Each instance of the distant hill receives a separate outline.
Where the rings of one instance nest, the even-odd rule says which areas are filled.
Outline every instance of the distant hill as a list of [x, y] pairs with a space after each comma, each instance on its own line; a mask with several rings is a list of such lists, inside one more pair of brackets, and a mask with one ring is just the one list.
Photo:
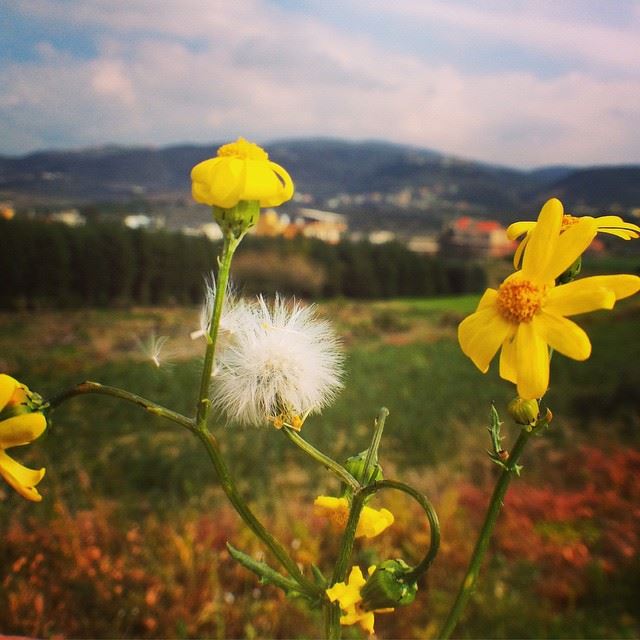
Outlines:
[[[337, 208], [356, 220], [380, 221], [395, 215], [434, 223], [443, 217], [465, 213], [510, 221], [525, 213], [530, 217], [548, 196], [557, 195], [570, 207], [598, 211], [614, 206], [624, 209], [640, 207], [640, 166], [577, 168], [557, 166], [524, 171], [461, 159], [430, 150], [376, 141], [351, 142], [329, 139], [278, 140], [266, 145], [272, 159], [284, 165], [294, 177], [298, 193], [309, 194], [312, 206]], [[117, 202], [187, 198], [189, 191], [189, 171], [196, 163], [214, 155], [219, 143], [205, 145], [184, 145], [159, 148], [110, 146], [101, 148], [71, 151], [44, 151], [21, 157], [0, 157], [0, 198], [13, 199], [19, 204]]]

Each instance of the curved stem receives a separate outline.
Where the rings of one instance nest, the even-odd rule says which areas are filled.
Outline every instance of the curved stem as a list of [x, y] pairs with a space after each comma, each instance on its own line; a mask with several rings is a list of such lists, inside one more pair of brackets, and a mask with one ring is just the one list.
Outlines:
[[206, 424], [209, 410], [209, 390], [214, 362], [215, 350], [224, 301], [226, 297], [227, 287], [229, 279], [231, 262], [234, 253], [243, 236], [236, 238], [234, 234], [226, 232], [216, 280], [216, 287], [214, 304], [207, 337], [207, 344], [201, 377], [196, 416], [197, 427]]
[[474, 590], [483, 559], [485, 554], [507, 490], [516, 468], [517, 463], [531, 434], [523, 428], [498, 479], [491, 498], [490, 504], [467, 570], [460, 587], [455, 601], [443, 626], [437, 637], [445, 640], [450, 637], [464, 609]]
[[299, 433], [289, 427], [284, 426], [281, 430], [287, 437], [292, 442], [313, 459], [317, 461], [334, 474], [354, 491], [358, 490], [361, 486], [355, 478], [341, 465], [317, 449], [301, 437]]
[[235, 509], [250, 529], [261, 539], [306, 594], [315, 597], [322, 593], [322, 589], [306, 578], [281, 544], [270, 534], [256, 517], [239, 493], [228, 469], [222, 457], [216, 438], [205, 428], [196, 430], [196, 434], [202, 442], [218, 475], [222, 488]]
[[412, 579], [417, 580], [420, 576], [426, 572], [438, 553], [440, 542], [440, 528], [438, 516], [433, 506], [427, 498], [423, 494], [406, 484], [398, 481], [390, 480], [382, 480], [371, 485], [362, 491], [365, 497], [382, 489], [387, 488], [398, 490], [410, 495], [423, 509], [428, 519], [430, 530], [430, 545], [428, 551], [419, 563], [407, 574], [406, 579]]
[[105, 395], [117, 398], [137, 405], [141, 407], [151, 414], [163, 417], [176, 423], [184, 427], [193, 432], [195, 431], [195, 424], [192, 419], [178, 413], [140, 396], [119, 388], [90, 381], [84, 381], [48, 400], [42, 407], [43, 410], [53, 410], [68, 399], [81, 395], [94, 394]]

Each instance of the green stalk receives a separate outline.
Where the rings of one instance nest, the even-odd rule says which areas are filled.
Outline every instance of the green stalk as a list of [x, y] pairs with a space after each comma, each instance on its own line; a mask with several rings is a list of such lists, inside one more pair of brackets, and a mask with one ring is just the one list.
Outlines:
[[221, 454], [217, 440], [206, 428], [195, 431], [197, 435], [205, 447], [218, 476], [222, 487], [229, 500], [237, 512], [250, 529], [261, 539], [291, 576], [300, 585], [301, 591], [312, 597], [317, 597], [322, 591], [318, 586], [303, 576], [297, 565], [284, 548], [265, 528], [255, 516], [239, 493]]
[[216, 289], [211, 321], [207, 338], [207, 344], [200, 385], [196, 415], [196, 422], [199, 428], [205, 427], [207, 421], [210, 403], [209, 398], [209, 390], [214, 362], [215, 350], [224, 301], [226, 296], [232, 258], [243, 236], [238, 237], [226, 230], [221, 258], [219, 260], [219, 267], [216, 279]]
[[90, 381], [84, 381], [48, 400], [42, 407], [43, 411], [53, 410], [70, 398], [81, 395], [92, 394], [106, 395], [127, 401], [141, 407], [151, 414], [163, 417], [180, 425], [195, 433], [195, 425], [192, 419], [175, 412], [147, 399], [119, 388]]
[[467, 570], [460, 587], [455, 601], [444, 624], [437, 637], [443, 640], [449, 639], [457, 624], [459, 619], [475, 588], [480, 569], [509, 484], [515, 472], [516, 466], [526, 444], [532, 434], [523, 428], [498, 479], [491, 498], [490, 504]]
[[[356, 530], [367, 493], [362, 490], [353, 493], [349, 516], [343, 534], [339, 552], [332, 576], [331, 585], [341, 582], [345, 580], [349, 562], [353, 549]], [[339, 606], [336, 602], [332, 604], [326, 604], [324, 609], [325, 619], [325, 625], [328, 640], [338, 640], [341, 638], [340, 611]]]
[[341, 465], [317, 449], [301, 437], [299, 433], [289, 427], [284, 426], [281, 430], [287, 437], [292, 442], [308, 455], [336, 475], [339, 479], [350, 487], [354, 491], [360, 489], [360, 485], [356, 479]]
[[224, 229], [225, 237], [217, 276], [215, 300], [211, 318], [203, 367], [197, 409], [195, 434], [203, 444], [213, 465], [223, 489], [229, 500], [246, 525], [255, 533], [272, 552], [282, 565], [300, 586], [301, 591], [313, 597], [317, 597], [321, 591], [319, 587], [305, 577], [284, 548], [265, 528], [253, 513], [238, 491], [220, 450], [219, 444], [207, 427], [207, 420], [210, 406], [209, 390], [221, 317], [226, 296], [232, 258], [247, 229], [237, 234], [229, 229]]
[[379, 412], [374, 424], [374, 433], [371, 444], [367, 451], [362, 478], [365, 485], [370, 482], [374, 467], [378, 462], [378, 452], [385, 424], [386, 419], [389, 415], [389, 411], [386, 407], [382, 407]]

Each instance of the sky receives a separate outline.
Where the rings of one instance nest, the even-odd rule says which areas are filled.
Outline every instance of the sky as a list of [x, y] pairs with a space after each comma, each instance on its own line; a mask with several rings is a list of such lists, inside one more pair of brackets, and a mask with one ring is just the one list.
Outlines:
[[257, 142], [300, 137], [334, 137], [354, 140], [373, 139], [415, 145], [466, 158], [523, 168], [563, 164], [575, 165], [640, 163], [640, 0], [16, 0], [2, 0], [0, 7], [0, 155], [20, 155], [41, 149], [68, 149], [109, 144], [158, 146], [231, 140], [241, 135]]

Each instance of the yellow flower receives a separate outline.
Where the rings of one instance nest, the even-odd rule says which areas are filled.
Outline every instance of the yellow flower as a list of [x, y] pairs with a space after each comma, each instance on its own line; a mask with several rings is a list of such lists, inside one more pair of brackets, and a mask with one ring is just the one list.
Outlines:
[[[619, 237], [625, 240], [635, 239], [640, 237], [640, 226], [635, 224], [626, 222], [618, 216], [611, 215], [594, 218], [589, 216], [577, 217], [568, 214], [564, 214], [562, 221], [561, 232], [572, 226], [582, 220], [595, 220], [598, 232], [605, 233]], [[524, 236], [514, 255], [514, 266], [517, 270], [520, 264], [523, 252], [528, 242], [530, 233], [537, 223], [533, 221], [520, 221], [512, 224], [506, 230], [508, 238], [514, 240], [524, 235]]]
[[[384, 508], [379, 510], [364, 506], [362, 510], [356, 531], [355, 538], [361, 537], [372, 538], [377, 536], [390, 526], [394, 521], [394, 516], [390, 511]], [[338, 527], [344, 527], [348, 519], [350, 509], [350, 505], [348, 499], [343, 497], [339, 498], [328, 496], [320, 496], [315, 499], [314, 504], [319, 512], [330, 519], [333, 524]]]
[[583, 218], [562, 232], [563, 208], [558, 199], [551, 199], [544, 205], [534, 228], [529, 232], [528, 247], [523, 259], [522, 269], [509, 276], [497, 289], [487, 289], [480, 301], [476, 312], [463, 320], [458, 329], [458, 338], [463, 351], [482, 372], [486, 372], [493, 357], [501, 347], [499, 375], [516, 384], [519, 396], [524, 399], [539, 398], [546, 392], [549, 379], [549, 346], [562, 354], [577, 360], [584, 360], [590, 356], [591, 345], [587, 335], [579, 326], [566, 317], [602, 308], [611, 310], [616, 300], [629, 296], [640, 290], [640, 277], [632, 275], [595, 276], [576, 280], [567, 284], [556, 286], [555, 281], [586, 249], [597, 232], [597, 221], [592, 218]]
[[45, 474], [45, 469], [35, 470], [24, 467], [6, 454], [5, 449], [30, 443], [41, 435], [46, 427], [46, 419], [42, 413], [30, 411], [27, 405], [29, 394], [28, 389], [13, 378], [4, 374], [0, 374], [0, 474], [6, 481], [12, 487], [26, 499], [34, 501], [41, 501], [42, 497], [35, 487], [41, 480]]
[[258, 201], [261, 207], [278, 206], [292, 197], [294, 188], [292, 180], [286, 170], [276, 163], [269, 161], [268, 154], [257, 145], [240, 138], [235, 142], [224, 145], [218, 149], [217, 157], [206, 160], [196, 165], [191, 172], [193, 198], [198, 202], [226, 209], [236, 206], [239, 201]]
[[[393, 608], [377, 609], [373, 611], [367, 611], [362, 608], [361, 604], [362, 600], [361, 589], [367, 583], [359, 567], [354, 566], [350, 573], [347, 583], [343, 582], [337, 583], [325, 591], [331, 602], [337, 601], [343, 611], [340, 621], [342, 625], [351, 625], [359, 623], [363, 629], [370, 634], [374, 634], [374, 613], [384, 613], [393, 611]], [[375, 569], [375, 566], [370, 566], [368, 572], [370, 576]]]

